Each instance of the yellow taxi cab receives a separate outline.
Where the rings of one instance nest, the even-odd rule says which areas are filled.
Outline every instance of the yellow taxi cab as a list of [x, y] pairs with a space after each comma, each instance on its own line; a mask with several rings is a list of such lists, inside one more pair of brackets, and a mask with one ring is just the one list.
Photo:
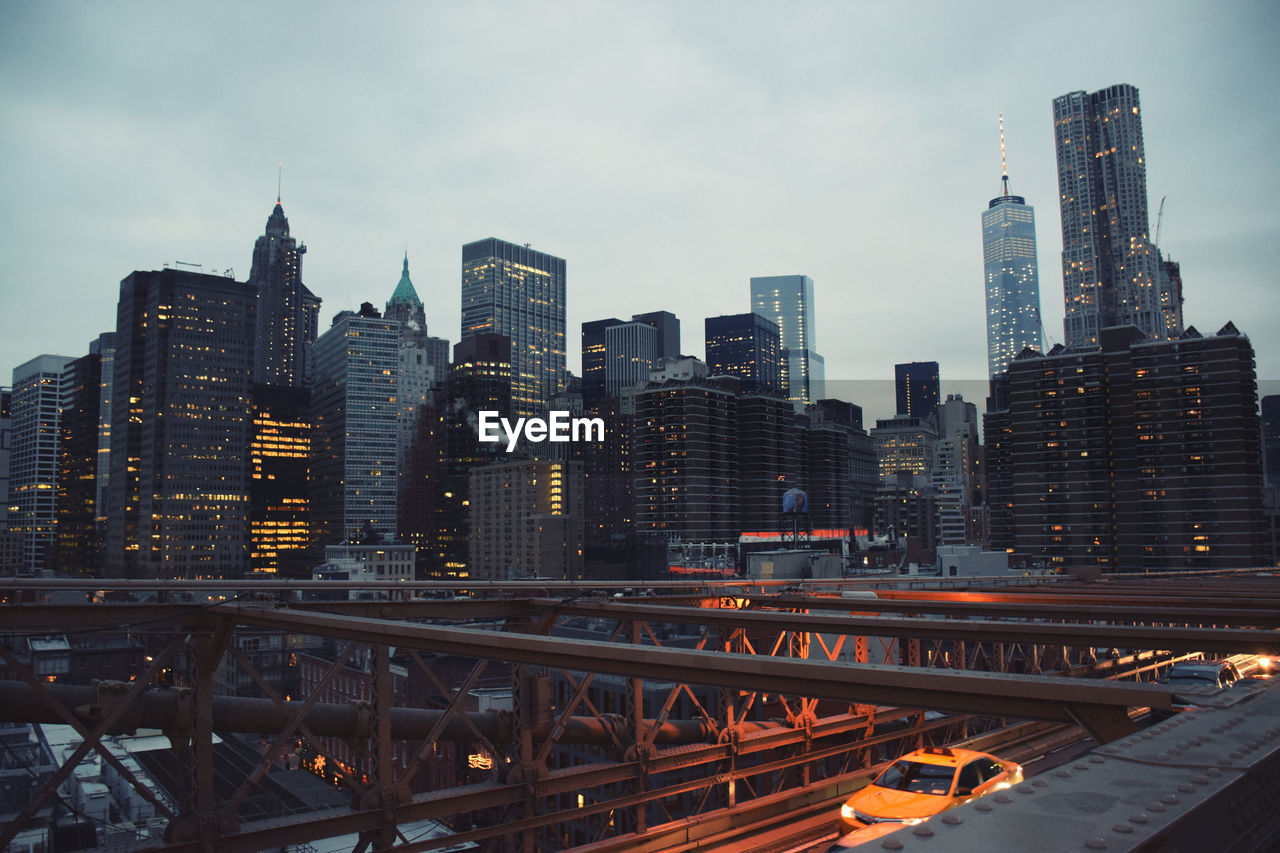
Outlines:
[[850, 797], [841, 807], [840, 824], [843, 834], [881, 823], [914, 825], [921, 823], [942, 812], [1023, 781], [1023, 773], [1020, 764], [1002, 760], [989, 754], [965, 749], [928, 747], [904, 755], [877, 777], [873, 782]]

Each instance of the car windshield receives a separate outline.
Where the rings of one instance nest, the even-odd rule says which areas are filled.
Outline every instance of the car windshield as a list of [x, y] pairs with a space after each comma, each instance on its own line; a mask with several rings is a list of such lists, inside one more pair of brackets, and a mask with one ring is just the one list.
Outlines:
[[890, 789], [945, 796], [950, 792], [956, 768], [939, 765], [908, 761], [898, 761], [884, 772], [874, 783], [877, 786]]
[[1217, 684], [1218, 680], [1218, 671], [1205, 668], [1193, 669], [1188, 668], [1180, 669], [1175, 668], [1168, 674], [1168, 681], [1201, 681], [1213, 684]]

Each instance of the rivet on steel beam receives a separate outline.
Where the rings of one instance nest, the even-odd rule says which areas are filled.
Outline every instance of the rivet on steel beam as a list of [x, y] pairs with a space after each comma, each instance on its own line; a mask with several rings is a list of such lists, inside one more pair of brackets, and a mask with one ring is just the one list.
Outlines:
[[1174, 794], [1170, 793], [1165, 794], [1161, 795], [1160, 799], [1162, 803], [1169, 804], [1174, 804], [1178, 803], [1178, 799]]
[[1094, 755], [1089, 758], [1090, 763], [1097, 764], [1103, 763], [1105, 761], [1102, 757]]
[[1166, 811], [1164, 804], [1154, 801], [1147, 805], [1147, 811], [1160, 812]]
[[1197, 774], [1191, 777], [1191, 781], [1196, 784], [1200, 785], [1204, 785], [1209, 784], [1210, 779], [1206, 776]]
[[1211, 767], [1206, 770], [1207, 775], [1211, 777], [1218, 777], [1222, 776], [1222, 770], [1216, 767]]
[[1112, 827], [1112, 831], [1119, 833], [1131, 833], [1134, 831], [1132, 826], [1125, 824], [1118, 824]]
[[1054, 776], [1061, 778], [1069, 778], [1071, 775], [1070, 771], [1060, 769], [1060, 770], [1055, 771]]
[[999, 793], [994, 798], [995, 801], [1003, 804], [1007, 804], [1012, 802], [1012, 798], [1004, 793]]
[[1088, 765], [1084, 763], [1078, 763], [1073, 765], [1074, 769], [1079, 770], [1086, 770], [1090, 769]]
[[1046, 779], [1038, 778], [1031, 783], [1034, 787], [1041, 788], [1047, 787], [1048, 783]]
[[988, 803], [984, 802], [980, 802], [975, 805], [976, 810], [983, 812], [988, 812], [992, 811], [992, 806]]
[[962, 819], [953, 814], [945, 814], [942, 818], [943, 823], [954, 826], [962, 824]]
[[1178, 791], [1186, 793], [1191, 793], [1195, 791], [1195, 787], [1188, 783], [1184, 783], [1178, 786]]
[[1131, 823], [1138, 824], [1145, 824], [1150, 820], [1146, 814], [1139, 813], [1128, 818]]
[[1118, 747], [1114, 746], [1108, 746], [1104, 751], [1110, 754], [1118, 754], [1120, 751]]
[[903, 850], [903, 843], [893, 838], [889, 838], [882, 842], [881, 848], [889, 850]]
[[934, 834], [932, 830], [927, 826], [923, 825], [917, 825], [912, 829], [913, 834], [919, 837], [932, 837]]
[[1108, 846], [1106, 840], [1100, 837], [1091, 837], [1085, 843], [1085, 847], [1090, 849], [1099, 850], [1106, 849]]

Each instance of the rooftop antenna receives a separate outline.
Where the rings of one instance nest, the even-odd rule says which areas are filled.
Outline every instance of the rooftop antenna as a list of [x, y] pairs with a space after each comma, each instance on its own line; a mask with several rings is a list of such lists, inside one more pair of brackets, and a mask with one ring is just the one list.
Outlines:
[[1009, 191], [1006, 153], [1005, 136], [1003, 120], [1003, 113], [999, 112], [1000, 146], [1002, 170], [1002, 176], [1003, 196], [1007, 198], [1010, 194]]
[[282, 176], [283, 162], [278, 162], [278, 183], [277, 204], [281, 204], [282, 186]]

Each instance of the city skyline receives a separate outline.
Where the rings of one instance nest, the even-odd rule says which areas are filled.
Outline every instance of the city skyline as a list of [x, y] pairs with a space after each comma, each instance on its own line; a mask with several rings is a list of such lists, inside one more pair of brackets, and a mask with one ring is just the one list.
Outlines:
[[[1280, 76], [1266, 49], [1278, 20], [1272, 9], [1193, 10], [1143, 4], [1110, 14], [1132, 37], [1104, 72], [1087, 72], [1043, 47], [1071, 16], [1066, 12], [949, 10], [909, 32], [889, 10], [807, 5], [788, 12], [749, 8], [721, 23], [718, 6], [628, 5], [615, 10], [567, 4], [545, 8], [499, 4], [453, 9], [397, 7], [397, 33], [336, 11], [309, 19], [288, 6], [265, 14], [293, 23], [252, 33], [237, 30], [242, 7], [203, 12], [194, 19], [147, 15], [145, 5], [115, 9], [21, 6], [8, 10], [3, 66], [16, 84], [0, 101], [10, 191], [4, 200], [7, 311], [0, 341], [3, 373], [43, 353], [80, 357], [100, 332], [113, 330], [118, 283], [131, 272], [183, 261], [248, 278], [252, 243], [275, 199], [278, 161], [285, 161], [282, 199], [295, 235], [308, 244], [306, 284], [322, 300], [320, 327], [339, 311], [382, 302], [407, 246], [433, 333], [458, 341], [460, 245], [493, 234], [567, 259], [567, 365], [578, 372], [578, 327], [586, 320], [662, 308], [699, 327], [705, 317], [740, 311], [749, 277], [804, 272], [816, 281], [828, 380], [889, 380], [894, 362], [937, 360], [948, 383], [985, 376], [981, 233], [972, 212], [1000, 191], [992, 139], [999, 111], [1005, 114], [1017, 192], [1040, 207], [1039, 260], [1046, 346], [1061, 341], [1062, 288], [1051, 101], [1062, 93], [1128, 83], [1141, 90], [1150, 207], [1168, 197], [1160, 244], [1186, 277], [1186, 324], [1210, 331], [1234, 320], [1257, 348], [1260, 381], [1280, 377], [1277, 301], [1269, 295], [1278, 217], [1271, 201], [1277, 182], [1266, 145], [1278, 119], [1251, 106]], [[493, 33], [514, 56], [482, 66], [453, 46], [482, 31]], [[497, 91], [507, 95], [505, 121], [528, 132], [502, 135], [482, 107]], [[540, 35], [563, 43], [560, 63], [528, 62]], [[56, 221], [70, 249], [47, 253], [49, 222]], [[344, 24], [355, 42], [378, 44], [377, 55], [333, 40]], [[267, 63], [293, 96], [260, 84]], [[996, 64], [988, 56], [997, 29], [1007, 51]], [[334, 77], [324, 51], [344, 56], [343, 76]], [[712, 18], [723, 25], [715, 41], [699, 35]], [[1011, 82], [1002, 63], [1016, 60], [1021, 73]], [[681, 349], [700, 353], [696, 331]], [[247, 67], [227, 75], [228, 56]]]

